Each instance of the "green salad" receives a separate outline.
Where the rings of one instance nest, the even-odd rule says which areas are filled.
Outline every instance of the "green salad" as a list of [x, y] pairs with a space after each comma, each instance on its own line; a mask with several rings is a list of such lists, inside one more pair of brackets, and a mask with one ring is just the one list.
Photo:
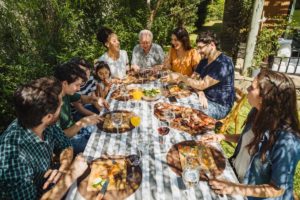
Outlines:
[[143, 90], [143, 94], [146, 96], [150, 97], [154, 97], [158, 95], [159, 93], [160, 95], [160, 90], [158, 89], [153, 89], [155, 88], [151, 89], [147, 89], [149, 90], [145, 89]]
[[102, 187], [107, 180], [108, 179], [104, 179], [100, 177], [99, 177], [95, 179], [92, 184], [93, 187], [96, 188], [99, 186], [101, 186]]

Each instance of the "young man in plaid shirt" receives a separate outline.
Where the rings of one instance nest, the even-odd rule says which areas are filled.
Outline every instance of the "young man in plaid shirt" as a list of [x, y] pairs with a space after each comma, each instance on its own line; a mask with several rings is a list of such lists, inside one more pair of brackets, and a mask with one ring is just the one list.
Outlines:
[[[55, 123], [59, 117], [62, 104], [62, 86], [59, 80], [52, 78], [41, 78], [19, 88], [14, 95], [14, 101], [17, 117], [0, 136], [0, 199], [61, 199], [71, 184], [86, 170], [87, 165], [82, 156], [78, 155], [72, 164], [73, 154], [73, 150], [69, 140]], [[60, 166], [58, 170], [53, 168], [52, 163], [52, 159], [53, 153], [59, 155], [60, 162]]]

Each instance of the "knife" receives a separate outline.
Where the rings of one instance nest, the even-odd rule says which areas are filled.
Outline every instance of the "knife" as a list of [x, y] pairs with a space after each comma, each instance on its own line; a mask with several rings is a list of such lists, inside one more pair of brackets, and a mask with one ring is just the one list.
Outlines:
[[109, 184], [109, 180], [106, 180], [102, 187], [100, 191], [98, 192], [97, 197], [96, 199], [99, 200], [103, 198], [107, 190]]

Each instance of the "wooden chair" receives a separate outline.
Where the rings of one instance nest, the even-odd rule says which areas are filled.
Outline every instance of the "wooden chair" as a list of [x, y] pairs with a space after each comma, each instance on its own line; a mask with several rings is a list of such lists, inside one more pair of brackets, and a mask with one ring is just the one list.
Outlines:
[[247, 95], [241, 90], [236, 87], [235, 86], [236, 99], [233, 107], [231, 111], [225, 118], [220, 120], [220, 121], [222, 124], [222, 125], [218, 132], [223, 134], [227, 132], [230, 125], [232, 121], [233, 123], [234, 121], [235, 132], [233, 133], [237, 134], [238, 126], [238, 119], [239, 113], [241, 109], [245, 104], [247, 101]]

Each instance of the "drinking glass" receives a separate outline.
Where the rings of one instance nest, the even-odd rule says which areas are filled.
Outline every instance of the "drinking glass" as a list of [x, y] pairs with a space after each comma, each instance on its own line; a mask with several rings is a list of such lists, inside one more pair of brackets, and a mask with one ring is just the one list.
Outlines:
[[130, 155], [129, 154], [128, 159], [130, 163], [131, 169], [131, 173], [128, 174], [128, 178], [132, 180], [135, 180], [136, 179], [135, 174], [135, 168], [139, 166], [141, 163], [141, 159], [142, 153], [137, 147], [137, 151], [136, 154], [132, 155]]
[[128, 157], [130, 162], [132, 165], [132, 166], [136, 167], [140, 165], [141, 161], [141, 153], [142, 155], [141, 151], [137, 148], [137, 154], [135, 155], [131, 155]]
[[124, 97], [125, 99], [126, 101], [129, 96], [127, 90], [126, 85], [121, 85], [119, 86], [120, 94], [120, 95]]
[[114, 126], [116, 126], [117, 130], [117, 134], [119, 134], [119, 127], [122, 123], [123, 122], [123, 118], [122, 113], [113, 113], [111, 117], [112, 117], [112, 121]]
[[188, 200], [189, 198], [190, 190], [199, 183], [199, 174], [200, 168], [198, 164], [197, 163], [196, 158], [188, 156], [186, 158], [186, 163], [183, 169], [182, 175], [183, 181], [187, 189], [184, 191], [187, 196]]
[[183, 169], [183, 180], [186, 186], [186, 187], [191, 188], [198, 184], [199, 180], [199, 172], [200, 168], [198, 164], [197, 163], [197, 159], [193, 157], [189, 156], [187, 156], [186, 159], [186, 164]]
[[160, 121], [159, 124], [159, 126], [157, 130], [159, 135], [159, 142], [160, 144], [164, 144], [165, 142], [165, 135], [167, 135], [169, 133], [170, 129], [167, 124], [166, 122]]
[[164, 114], [164, 117], [168, 123], [169, 128], [170, 126], [172, 121], [175, 117], [175, 114], [171, 111], [173, 110], [168, 110], [170, 109], [166, 110], [165, 110], [163, 114]]

